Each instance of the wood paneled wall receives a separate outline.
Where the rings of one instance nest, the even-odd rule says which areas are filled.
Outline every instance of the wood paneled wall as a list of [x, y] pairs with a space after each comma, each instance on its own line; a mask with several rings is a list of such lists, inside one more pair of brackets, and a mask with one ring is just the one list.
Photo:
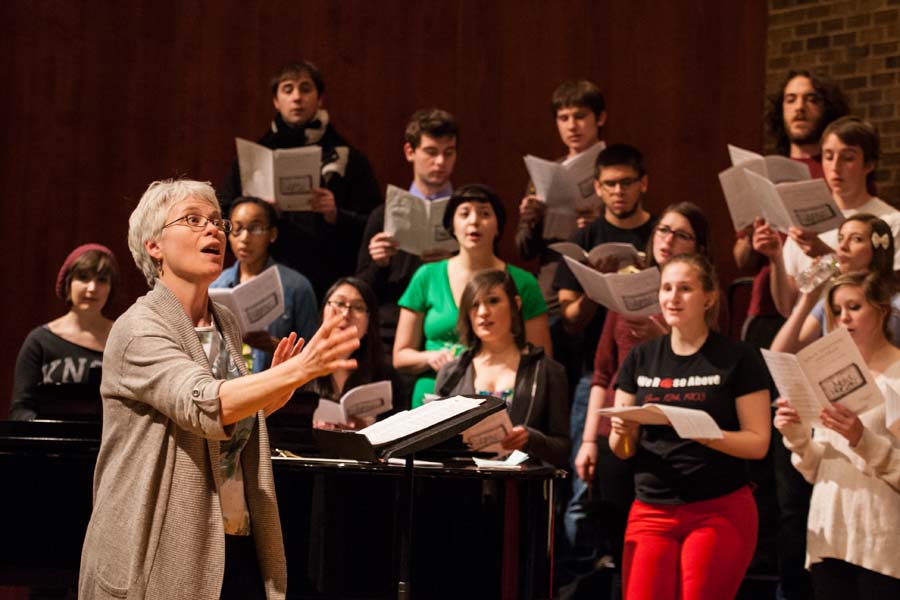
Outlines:
[[[71, 247], [87, 241], [102, 242], [118, 253], [125, 279], [110, 314], [116, 316], [146, 289], [129, 256], [126, 241], [127, 218], [149, 181], [181, 175], [220, 183], [232, 159], [234, 135], [255, 139], [265, 130], [272, 115], [268, 78], [276, 66], [302, 55], [318, 63], [326, 79], [325, 103], [338, 130], [369, 156], [381, 184], [407, 185], [411, 173], [400, 152], [405, 121], [416, 108], [435, 105], [455, 113], [461, 123], [461, 149], [455, 182], [483, 181], [497, 187], [513, 216], [527, 176], [520, 157], [527, 153], [554, 158], [563, 152], [548, 105], [551, 91], [563, 79], [586, 77], [598, 82], [606, 94], [610, 116], [605, 135], [608, 142], [627, 141], [644, 151], [651, 180], [647, 203], [654, 211], [673, 201], [692, 200], [706, 209], [713, 223], [724, 281], [734, 274], [730, 251], [733, 234], [715, 174], [727, 165], [727, 141], [755, 149], [762, 146], [761, 112], [764, 82], [766, 10], [764, 2], [589, 0], [555, 1], [523, 0], [415, 2], [411, 0], [267, 2], [134, 0], [120, 3], [13, 0], [0, 5], [0, 67], [6, 91], [0, 95], [0, 178], [4, 183], [0, 232], [7, 248], [3, 271], [7, 289], [0, 300], [0, 415], [5, 414], [17, 350], [29, 329], [65, 311], [51, 291], [58, 267]], [[511, 260], [514, 219], [509, 219], [503, 249]]]

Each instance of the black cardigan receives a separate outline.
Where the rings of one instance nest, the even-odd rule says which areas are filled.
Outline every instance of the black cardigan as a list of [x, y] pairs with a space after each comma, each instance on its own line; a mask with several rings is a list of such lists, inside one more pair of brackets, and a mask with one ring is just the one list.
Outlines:
[[[558, 467], [565, 468], [568, 464], [571, 445], [569, 437], [569, 407], [568, 384], [563, 366], [545, 355], [542, 349], [528, 345], [523, 352], [517, 372], [512, 402], [508, 409], [512, 425], [524, 425], [529, 433], [529, 438], [523, 450], [531, 456], [547, 461]], [[476, 393], [474, 386], [475, 371], [472, 365], [473, 354], [468, 350], [458, 358], [442, 367], [437, 376], [435, 388], [437, 394], [444, 396]]]

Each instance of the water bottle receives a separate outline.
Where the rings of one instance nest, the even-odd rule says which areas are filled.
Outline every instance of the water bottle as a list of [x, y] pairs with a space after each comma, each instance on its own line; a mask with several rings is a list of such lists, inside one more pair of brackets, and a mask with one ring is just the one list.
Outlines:
[[828, 254], [817, 259], [808, 267], [797, 275], [796, 279], [796, 283], [799, 289], [803, 293], [810, 293], [827, 280], [836, 275], [839, 271], [839, 265], [836, 257], [832, 254]]

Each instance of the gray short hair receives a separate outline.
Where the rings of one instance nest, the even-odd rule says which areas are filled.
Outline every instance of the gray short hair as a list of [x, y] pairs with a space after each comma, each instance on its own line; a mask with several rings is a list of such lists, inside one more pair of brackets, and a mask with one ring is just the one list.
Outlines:
[[184, 179], [169, 180], [155, 181], [149, 185], [129, 219], [128, 245], [136, 265], [144, 275], [150, 287], [153, 288], [159, 272], [159, 266], [147, 251], [145, 242], [158, 239], [162, 232], [167, 214], [171, 206], [190, 198], [201, 199], [208, 202], [218, 210], [222, 210], [210, 183]]

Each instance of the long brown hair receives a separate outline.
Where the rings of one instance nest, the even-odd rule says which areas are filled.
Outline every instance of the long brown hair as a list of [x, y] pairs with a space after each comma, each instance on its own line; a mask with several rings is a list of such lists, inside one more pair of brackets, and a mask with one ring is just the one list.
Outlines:
[[470, 317], [470, 313], [474, 302], [498, 286], [502, 287], [510, 303], [511, 331], [516, 344], [520, 349], [524, 347], [526, 343], [524, 322], [519, 304], [515, 301], [519, 293], [510, 275], [506, 271], [498, 270], [488, 270], [477, 273], [469, 282], [464, 289], [460, 302], [457, 323], [457, 331], [460, 342], [471, 349], [473, 355], [478, 354], [481, 347], [481, 341], [474, 333]]

